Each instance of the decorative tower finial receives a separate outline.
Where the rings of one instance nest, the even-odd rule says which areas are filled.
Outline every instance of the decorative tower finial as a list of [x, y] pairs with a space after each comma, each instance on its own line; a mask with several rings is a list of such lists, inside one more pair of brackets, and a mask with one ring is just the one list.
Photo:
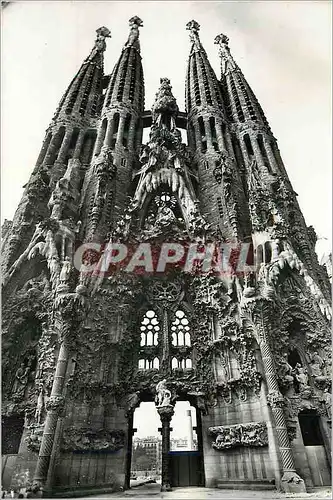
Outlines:
[[237, 69], [236, 68], [237, 66], [230, 52], [230, 49], [228, 45], [229, 39], [227, 36], [221, 33], [215, 37], [214, 42], [215, 44], [219, 45], [219, 54], [221, 58], [221, 65], [222, 73], [225, 74], [229, 70]]
[[176, 117], [178, 113], [179, 109], [175, 98], [172, 93], [172, 87], [169, 79], [164, 77], [165, 78], [160, 78], [160, 88], [156, 94], [155, 101], [152, 107], [153, 122], [157, 116], [164, 114]]
[[90, 54], [87, 59], [88, 61], [92, 61], [98, 53], [99, 54], [100, 54], [106, 50], [106, 44], [105, 39], [107, 38], [111, 38], [111, 31], [107, 28], [103, 26], [104, 27], [101, 27], [96, 30], [97, 36], [95, 42], [95, 44]]
[[131, 28], [129, 36], [127, 41], [124, 47], [125, 48], [132, 46], [140, 52], [139, 35], [139, 27], [143, 27], [143, 21], [137, 16], [133, 16], [135, 17], [130, 18], [129, 23], [130, 28]]
[[186, 29], [190, 31], [190, 39], [192, 43], [193, 43], [195, 48], [200, 49], [202, 48], [200, 40], [199, 35], [200, 26], [198, 22], [194, 20], [192, 20], [186, 24]]

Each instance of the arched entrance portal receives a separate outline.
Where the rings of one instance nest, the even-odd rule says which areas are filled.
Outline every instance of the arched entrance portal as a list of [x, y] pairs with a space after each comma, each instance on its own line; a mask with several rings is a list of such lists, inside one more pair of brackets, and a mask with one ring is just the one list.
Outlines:
[[156, 407], [151, 397], [145, 395], [144, 399], [129, 416], [127, 460], [125, 488], [130, 488], [146, 482], [155, 481], [161, 485], [161, 491], [180, 486], [204, 486], [203, 444], [202, 439], [201, 414], [199, 410], [193, 406], [186, 400], [177, 401], [168, 417]]

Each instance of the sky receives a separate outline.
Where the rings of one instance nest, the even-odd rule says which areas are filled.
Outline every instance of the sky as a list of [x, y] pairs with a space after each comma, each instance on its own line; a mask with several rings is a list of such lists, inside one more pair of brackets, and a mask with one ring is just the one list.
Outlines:
[[[156, 409], [154, 403], [141, 403], [139, 407], [135, 410], [134, 415], [133, 427], [137, 429], [134, 436], [141, 438], [148, 436], [161, 436], [158, 430], [161, 426], [161, 421]], [[186, 412], [187, 410], [191, 409], [192, 421], [192, 427], [196, 426], [196, 413], [194, 408], [190, 406], [189, 401], [177, 401], [174, 408], [174, 416], [173, 416], [170, 424], [172, 429], [171, 438], [183, 438], [187, 437], [186, 428], [187, 419]]]
[[97, 28], [105, 24], [111, 31], [113, 37], [107, 40], [107, 50], [105, 54], [105, 72], [110, 73], [128, 36], [128, 19], [134, 15], [141, 17], [144, 25], [140, 34], [146, 90], [146, 110], [151, 107], [161, 77], [170, 77], [180, 110], [184, 110], [185, 80], [186, 67], [190, 46], [186, 23], [193, 18], [201, 25], [200, 36], [214, 70], [220, 76], [220, 65], [214, 37], [221, 32], [227, 34], [232, 53], [261, 103], [278, 143], [289, 175], [308, 225], [313, 225], [320, 237], [331, 238], [331, 1], [255, 1], [243, 2], [177, 1], [158, 2], [154, 1], [122, 2], [104, 1], [23, 1], [12, 2], [2, 10], [2, 91], [1, 95], [2, 183], [2, 220], [12, 218], [39, 153], [45, 132], [62, 95], [79, 67], [92, 48]]

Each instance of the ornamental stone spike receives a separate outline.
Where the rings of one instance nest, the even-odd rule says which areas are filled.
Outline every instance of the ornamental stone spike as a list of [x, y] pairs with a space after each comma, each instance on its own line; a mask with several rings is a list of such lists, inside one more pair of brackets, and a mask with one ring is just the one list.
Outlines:
[[88, 61], [92, 61], [96, 56], [98, 54], [100, 54], [106, 50], [106, 44], [105, 39], [107, 38], [111, 38], [111, 31], [107, 28], [104, 25], [96, 30], [97, 36], [95, 42], [95, 44], [92, 50], [90, 55], [88, 57]]
[[229, 38], [225, 34], [221, 33], [215, 37], [214, 42], [215, 44], [219, 45], [219, 55], [221, 59], [221, 70], [224, 75], [230, 70], [236, 69], [237, 66], [230, 52], [230, 49], [228, 44]]
[[200, 41], [199, 34], [200, 26], [198, 22], [194, 20], [190, 20], [186, 25], [186, 29], [190, 31], [190, 40], [193, 45], [194, 43], [194, 48], [199, 50], [203, 49]]
[[139, 53], [140, 51], [139, 34], [139, 27], [143, 27], [143, 21], [137, 16], [133, 16], [133, 17], [129, 19], [129, 25], [131, 29], [130, 32], [128, 39], [124, 47], [124, 49], [125, 49], [131, 46], [137, 50]]

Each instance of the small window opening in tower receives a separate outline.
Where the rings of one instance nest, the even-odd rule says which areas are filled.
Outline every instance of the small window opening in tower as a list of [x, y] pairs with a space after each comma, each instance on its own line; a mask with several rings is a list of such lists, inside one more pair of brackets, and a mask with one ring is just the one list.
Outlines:
[[177, 401], [174, 410], [174, 414], [170, 423], [172, 430], [170, 436], [171, 437], [170, 442], [171, 453], [184, 452], [188, 451], [189, 452], [198, 450], [197, 421], [195, 408], [190, 405], [189, 401]]
[[148, 478], [154, 479], [156, 482], [160, 482], [162, 467], [162, 438], [159, 430], [161, 427], [161, 421], [155, 406], [154, 402], [146, 401], [141, 403], [139, 407], [134, 410], [132, 429], [128, 430], [133, 436], [131, 449], [129, 452], [131, 455], [130, 480], [129, 486], [137, 486], [139, 478], [143, 481]]
[[73, 156], [76, 144], [78, 139], [79, 133], [80, 132], [78, 128], [74, 128], [71, 138], [66, 157], [65, 163], [67, 163], [69, 159], [71, 159]]
[[214, 146], [215, 151], [219, 151], [219, 148], [217, 138], [216, 128], [215, 119], [214, 117], [210, 117], [209, 120], [210, 129], [211, 133], [213, 148]]
[[115, 113], [112, 118], [114, 122], [113, 135], [112, 137], [111, 148], [114, 148], [116, 143], [119, 126], [120, 117], [119, 113]]
[[90, 163], [92, 156], [95, 143], [96, 139], [96, 130], [88, 130], [85, 135], [84, 138], [80, 156], [80, 161], [81, 159], [82, 164], [86, 164]]
[[128, 147], [128, 136], [130, 127], [131, 119], [131, 114], [128, 113], [126, 116], [124, 126], [122, 141], [122, 143], [124, 147]]
[[58, 154], [65, 135], [66, 130], [64, 126], [61, 126], [56, 133], [54, 139], [53, 143], [49, 149], [50, 153], [50, 155], [47, 162], [49, 164], [53, 164], [56, 159]]
[[189, 144], [193, 147], [191, 148], [196, 149], [196, 138], [194, 126], [192, 123], [189, 126], [189, 130], [188, 134], [189, 140]]
[[199, 116], [198, 121], [201, 138], [201, 150], [202, 152], [206, 152], [207, 150], [207, 140], [205, 128], [203, 118]]
[[250, 158], [254, 155], [254, 152], [252, 147], [251, 140], [248, 134], [245, 134], [244, 137], [244, 143], [248, 154]]
[[304, 446], [320, 446], [324, 444], [324, 442], [320, 426], [319, 416], [315, 410], [308, 409], [300, 412], [298, 416], [301, 431], [303, 440]]
[[257, 138], [257, 141], [261, 154], [262, 155], [265, 167], [268, 169], [269, 173], [272, 173], [270, 162], [268, 158], [265, 146], [263, 141], [263, 137], [260, 133]]

